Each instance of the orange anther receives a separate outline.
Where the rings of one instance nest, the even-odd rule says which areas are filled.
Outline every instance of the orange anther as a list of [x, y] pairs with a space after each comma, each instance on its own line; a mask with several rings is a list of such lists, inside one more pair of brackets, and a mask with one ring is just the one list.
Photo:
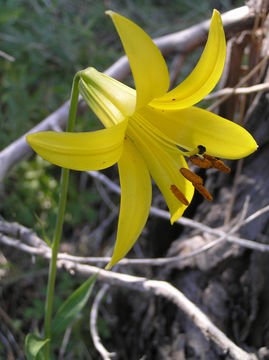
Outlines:
[[201, 168], [207, 169], [211, 167], [212, 167], [211, 162], [208, 160], [204, 158], [202, 158], [198, 156], [192, 156], [191, 155], [190, 160], [192, 163], [193, 164]]
[[178, 200], [186, 206], [190, 205], [189, 204], [189, 202], [184, 195], [178, 188], [176, 185], [172, 184], [170, 187], [170, 189], [174, 195], [175, 195]]
[[225, 173], [229, 173], [231, 172], [231, 168], [224, 164], [225, 163], [221, 160], [217, 160], [213, 163], [213, 167]]
[[213, 167], [225, 173], [230, 173], [231, 171], [230, 167], [226, 166], [223, 161], [216, 158], [212, 156], [205, 154], [204, 153], [204, 158], [210, 161]]
[[203, 185], [199, 184], [194, 184], [194, 185], [196, 189], [206, 200], [211, 201], [213, 200], [213, 198], [211, 194], [209, 192]]
[[203, 157], [211, 162], [218, 160], [216, 158], [212, 156], [207, 154], [203, 154]]
[[194, 173], [190, 170], [186, 168], [180, 168], [180, 171], [183, 176], [188, 180], [194, 184], [203, 184], [203, 179], [201, 177]]

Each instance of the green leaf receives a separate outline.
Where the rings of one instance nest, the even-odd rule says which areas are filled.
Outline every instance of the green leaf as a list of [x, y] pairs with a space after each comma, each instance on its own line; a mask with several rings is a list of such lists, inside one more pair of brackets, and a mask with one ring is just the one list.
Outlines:
[[43, 347], [49, 340], [50, 339], [42, 339], [37, 335], [29, 333], [26, 337], [25, 344], [25, 351], [27, 360], [33, 360], [37, 359], [38, 354]]
[[73, 320], [76, 317], [86, 304], [90, 296], [93, 287], [97, 277], [97, 274], [92, 276], [87, 280], [68, 297], [68, 298], [59, 308], [52, 323], [52, 338], [56, 337], [63, 333]]

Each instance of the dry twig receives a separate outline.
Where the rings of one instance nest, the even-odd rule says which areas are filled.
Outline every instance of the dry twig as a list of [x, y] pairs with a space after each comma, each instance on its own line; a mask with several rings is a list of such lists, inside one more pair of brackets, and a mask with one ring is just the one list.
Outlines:
[[0, 57], [1, 57], [11, 62], [14, 62], [15, 60], [15, 58], [7, 53], [1, 50], [0, 51]]
[[[237, 88], [239, 88], [246, 83], [256, 75], [267, 62], [268, 60], [268, 56], [266, 56], [245, 76], [243, 77], [233, 89], [234, 89], [235, 92]], [[231, 96], [234, 94], [232, 93], [226, 93], [228, 94], [224, 95], [219, 99], [207, 108], [209, 111], [213, 111], [214, 110]]]
[[[164, 258], [122, 259], [118, 264], [122, 266], [131, 265], [142, 265], [159, 266], [175, 262], [179, 262], [198, 255], [212, 248], [225, 240], [237, 245], [257, 251], [265, 252], [269, 252], [269, 245], [259, 243], [232, 235], [233, 233], [237, 231], [243, 226], [249, 223], [269, 211], [269, 205], [268, 205], [246, 218], [245, 217], [245, 211], [244, 207], [241, 216], [241, 217], [233, 227], [228, 232], [218, 229], [213, 229], [196, 221], [184, 218], [179, 219], [177, 223], [182, 223], [186, 226], [198, 229], [203, 232], [217, 236], [217, 239], [186, 255], [182, 255]], [[0, 243], [10, 247], [13, 247], [32, 255], [42, 256], [48, 258], [50, 257], [50, 249], [42, 239], [38, 238], [36, 234], [17, 223], [10, 223], [0, 220]], [[78, 263], [104, 265], [110, 261], [110, 257], [83, 257], [75, 256], [64, 253], [58, 253], [58, 260], [66, 260]], [[153, 210], [155, 215], [170, 219], [170, 214], [167, 212], [153, 207], [150, 209]], [[23, 240], [26, 244], [21, 242], [18, 238]]]
[[[174, 303], [190, 318], [206, 337], [215, 343], [224, 354], [228, 353], [233, 359], [240, 360], [258, 359], [254, 354], [249, 354], [233, 343], [230, 339], [211, 322], [205, 314], [190, 301], [178, 290], [168, 283], [163, 281], [152, 280], [100, 270], [99, 268], [79, 263], [74, 261], [75, 257], [71, 260], [71, 256], [67, 259], [68, 255], [64, 254], [59, 254], [58, 267], [63, 268], [73, 274], [88, 276], [92, 274], [98, 273], [100, 280], [112, 285], [123, 286], [135, 290], [164, 297], [168, 299]], [[0, 230], [6, 234], [9, 230], [14, 235], [16, 234], [26, 240], [28, 235], [30, 245], [23, 244], [18, 240], [9, 238], [7, 235], [0, 235], [0, 242], [9, 246], [14, 246], [19, 249], [32, 255], [38, 255], [43, 257], [49, 259], [51, 255], [50, 250], [44, 243], [41, 247], [34, 247], [34, 242], [38, 246], [43, 242], [34, 233], [22, 227], [22, 236], [20, 236], [20, 225], [16, 224], [5, 226], [5, 222], [0, 221]], [[241, 217], [238, 222], [230, 231], [236, 231], [244, 224], [248, 223], [269, 210], [269, 206], [262, 209], [246, 218], [247, 206], [245, 206], [242, 212]], [[244, 245], [246, 239], [238, 239], [238, 244], [241, 240]], [[101, 295], [99, 296], [97, 304], [101, 301]], [[151, 259], [151, 265], [157, 260]], [[130, 265], [131, 260], [126, 259]], [[269, 250], [269, 246], [267, 246], [267, 251]]]
[[[64, 269], [72, 274], [85, 277], [98, 273], [98, 280], [114, 286], [126, 287], [130, 289], [149, 294], [163, 297], [171, 301], [193, 321], [193, 323], [197, 326], [207, 339], [213, 342], [220, 349], [223, 354], [228, 354], [235, 360], [257, 360], [257, 358], [254, 354], [250, 354], [241, 349], [228, 338], [221, 330], [217, 328], [203, 312], [194, 304], [189, 300], [177, 289], [165, 281], [152, 280], [103, 270], [93, 266], [72, 262], [74, 261], [59, 259], [57, 263], [58, 268]], [[31, 246], [23, 247], [15, 246], [19, 249], [25, 251], [34, 255], [38, 255], [48, 259], [50, 258], [50, 252], [45, 252], [41, 249], [37, 249]], [[8, 238], [3, 234], [0, 238], [0, 242], [9, 245], [4, 240]]]
[[100, 354], [102, 356], [103, 360], [111, 360], [111, 358], [115, 357], [116, 353], [111, 353], [106, 350], [101, 341], [97, 328], [97, 324], [98, 310], [101, 302], [107, 291], [109, 287], [106, 283], [98, 293], [93, 303], [91, 308], [90, 319], [90, 329], [92, 337], [93, 342], [96, 349]]
[[211, 100], [228, 95], [230, 96], [233, 95], [237, 95], [250, 94], [252, 93], [265, 91], [269, 90], [269, 83], [263, 83], [261, 84], [257, 84], [252, 86], [246, 87], [228, 88], [224, 88], [218, 91], [214, 92], [213, 92], [206, 97], [205, 100]]

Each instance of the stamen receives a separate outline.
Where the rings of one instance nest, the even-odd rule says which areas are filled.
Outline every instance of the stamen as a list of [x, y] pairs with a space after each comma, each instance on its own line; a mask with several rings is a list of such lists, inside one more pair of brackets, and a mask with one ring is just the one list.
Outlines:
[[188, 180], [194, 185], [195, 184], [203, 184], [203, 179], [198, 175], [194, 173], [190, 170], [182, 167], [181, 169], [180, 167], [180, 173]]
[[192, 184], [195, 188], [206, 200], [211, 201], [213, 200], [213, 198], [211, 194], [209, 192], [203, 185], [203, 179], [199, 176], [188, 169], [186, 168], [180, 168], [180, 171], [183, 176], [192, 183]]
[[211, 194], [209, 192], [203, 185], [199, 184], [194, 184], [194, 185], [196, 189], [206, 200], [211, 201], [213, 200], [213, 198]]
[[214, 168], [215, 168], [221, 171], [222, 172], [227, 173], [227, 174], [231, 172], [231, 168], [229, 167], [225, 164], [224, 163], [223, 161], [218, 159], [215, 163], [214, 161]]
[[203, 157], [209, 160], [209, 161], [213, 161], [217, 159], [216, 158], [210, 155], [206, 154], [202, 155], [205, 156]]
[[189, 202], [184, 195], [178, 188], [176, 185], [172, 184], [170, 187], [170, 189], [174, 195], [175, 195], [178, 200], [186, 206], [190, 205], [189, 204]]
[[212, 167], [211, 162], [208, 160], [204, 158], [200, 157], [196, 155], [194, 156], [192, 156], [189, 158], [192, 163], [193, 164], [201, 168], [207, 169]]
[[213, 167], [227, 174], [231, 172], [231, 168], [226, 165], [225, 165], [223, 161], [216, 158], [212, 156], [205, 154], [204, 153], [204, 158], [210, 161]]

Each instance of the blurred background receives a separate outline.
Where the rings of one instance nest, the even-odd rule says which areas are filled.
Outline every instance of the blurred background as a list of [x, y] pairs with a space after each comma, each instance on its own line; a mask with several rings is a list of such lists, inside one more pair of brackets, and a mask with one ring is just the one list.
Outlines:
[[[73, 76], [79, 70], [92, 66], [102, 71], [112, 65], [123, 53], [120, 41], [111, 21], [104, 13], [109, 8], [133, 20], [149, 33], [152, 38], [187, 28], [209, 18], [214, 7], [222, 13], [243, 5], [244, 0], [206, 0], [198, 2], [183, 0], [166, 1], [160, 0], [90, 1], [86, 0], [0, 0], [0, 151], [58, 108], [69, 98]], [[109, 349], [117, 352], [119, 359], [215, 359], [220, 358], [203, 343], [197, 330], [193, 330], [187, 342], [185, 333], [188, 325], [181, 326], [181, 316], [173, 305], [168, 302], [134, 293], [131, 297], [128, 290], [110, 290], [107, 295], [101, 310], [98, 326], [100, 335]], [[0, 253], [0, 359], [23, 359], [24, 338], [27, 333], [42, 328], [48, 264], [45, 260], [28, 256], [5, 247]], [[71, 176], [62, 247], [61, 251], [83, 256], [106, 256], [111, 254], [115, 238], [120, 197], [114, 193], [108, 195], [102, 185], [84, 174], [73, 172]], [[10, 222], [15, 221], [36, 231], [40, 237], [52, 236], [57, 209], [60, 169], [49, 164], [37, 156], [32, 156], [11, 170], [0, 185], [0, 216]], [[172, 244], [184, 231], [180, 226], [171, 227], [166, 220], [150, 219], [130, 257], [158, 257], [166, 255]], [[91, 341], [89, 331], [88, 308], [73, 324], [64, 353], [56, 348], [55, 359], [99, 359], [98, 355]], [[58, 275], [55, 303], [56, 308], [82, 281], [63, 272]], [[190, 272], [186, 278], [182, 269], [180, 284], [187, 292], [200, 291], [198, 285], [204, 290], [207, 273], [201, 277], [201, 270]], [[173, 281], [177, 274], [174, 270], [141, 269], [129, 268], [128, 273]], [[97, 129], [100, 125], [92, 113], [88, 110], [79, 115], [76, 129], [86, 131]], [[185, 77], [194, 65], [202, 50], [198, 49], [186, 58], [177, 81]], [[223, 306], [216, 300], [215, 311], [223, 312], [229, 297], [223, 289], [212, 282]], [[158, 190], [154, 189], [154, 205], [164, 209], [164, 203]], [[192, 217], [202, 200], [199, 196], [185, 215]], [[112, 168], [103, 172], [118, 184], [117, 168]], [[225, 328], [230, 317], [225, 315], [225, 321], [218, 323]], [[192, 279], [197, 286], [193, 291], [191, 283]], [[167, 61], [170, 65], [174, 59], [168, 56]], [[176, 349], [182, 349], [180, 357], [172, 354], [179, 354]], [[202, 348], [200, 356], [195, 350]], [[176, 312], [177, 324], [173, 323]], [[133, 84], [130, 77], [126, 82]], [[236, 337], [232, 330], [229, 335]]]

